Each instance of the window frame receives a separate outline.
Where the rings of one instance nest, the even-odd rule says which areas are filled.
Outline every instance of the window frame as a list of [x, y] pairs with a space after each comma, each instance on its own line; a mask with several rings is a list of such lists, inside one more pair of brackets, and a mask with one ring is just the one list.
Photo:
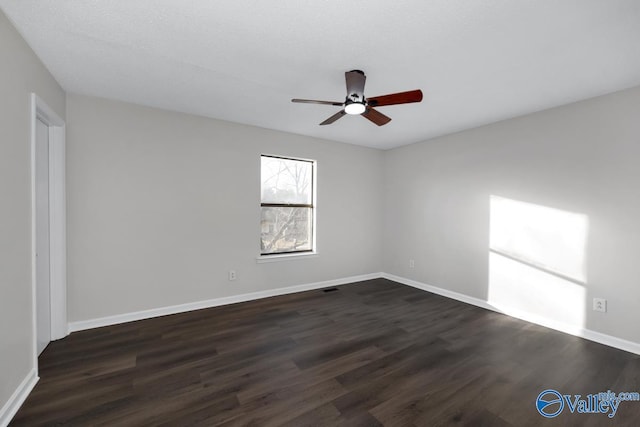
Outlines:
[[[311, 230], [310, 234], [311, 244], [311, 249], [264, 253], [262, 251], [262, 246], [259, 247], [259, 252], [258, 261], [273, 261], [290, 258], [299, 257], [311, 257], [317, 255], [316, 244], [317, 193], [316, 189], [317, 175], [317, 161], [312, 159], [262, 153], [260, 156], [260, 211], [264, 207], [305, 208], [310, 209], [312, 218], [310, 222]], [[300, 162], [307, 162], [311, 164], [311, 204], [299, 203], [275, 203], [271, 202], [265, 203], [262, 200], [262, 161], [263, 157], [279, 159]]]

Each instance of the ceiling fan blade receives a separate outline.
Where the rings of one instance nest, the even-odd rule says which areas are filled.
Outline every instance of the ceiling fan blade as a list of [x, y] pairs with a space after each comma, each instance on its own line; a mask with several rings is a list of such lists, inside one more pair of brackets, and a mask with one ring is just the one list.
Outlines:
[[391, 121], [391, 118], [370, 107], [366, 107], [368, 108], [361, 115], [374, 123], [379, 126], [384, 125]]
[[351, 97], [351, 95], [357, 95], [357, 99], [355, 101], [363, 99], [364, 93], [364, 88], [366, 80], [366, 76], [362, 71], [358, 70], [353, 70], [348, 72], [345, 72], [345, 76], [347, 92], [347, 97]]
[[347, 113], [343, 110], [342, 110], [337, 113], [333, 115], [321, 123], [319, 124], [322, 125], [326, 125], [330, 124], [334, 122], [346, 114]]
[[291, 102], [298, 103], [322, 104], [325, 105], [341, 106], [345, 103], [342, 102], [324, 101], [317, 100], [299, 99], [292, 99]]
[[423, 95], [421, 90], [413, 90], [411, 91], [403, 92], [369, 98], [367, 100], [368, 105], [374, 107], [410, 103], [419, 102], [423, 100]]

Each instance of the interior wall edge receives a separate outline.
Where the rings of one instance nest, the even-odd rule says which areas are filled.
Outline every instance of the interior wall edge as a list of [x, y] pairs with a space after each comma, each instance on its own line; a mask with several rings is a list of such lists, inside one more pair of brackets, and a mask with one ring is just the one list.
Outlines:
[[68, 329], [71, 333], [79, 331], [114, 325], [129, 322], [180, 313], [261, 299], [271, 297], [341, 285], [370, 280], [382, 277], [383, 273], [371, 273], [360, 275], [304, 284], [248, 293], [182, 304], [169, 306], [153, 309], [121, 314], [93, 319], [71, 322]]
[[21, 383], [16, 389], [10, 398], [0, 410], [0, 427], [6, 427], [10, 422], [29, 395], [39, 380], [36, 369], [32, 369], [25, 377]]
[[640, 343], [634, 342], [610, 335], [584, 328], [580, 328], [550, 319], [517, 310], [513, 310], [508, 308], [498, 308], [490, 304], [488, 301], [449, 290], [392, 274], [384, 273], [381, 276], [386, 279], [432, 293], [499, 313], [535, 324], [564, 333], [635, 354], [640, 355]]
[[428, 292], [522, 320], [564, 333], [582, 338], [628, 352], [640, 355], [640, 343], [598, 332], [585, 328], [577, 328], [552, 319], [535, 316], [529, 313], [502, 307], [497, 308], [485, 300], [385, 272], [378, 272], [286, 287], [182, 304], [153, 309], [73, 322], [68, 325], [70, 333], [134, 321], [175, 314], [278, 296], [375, 279], [382, 278]]

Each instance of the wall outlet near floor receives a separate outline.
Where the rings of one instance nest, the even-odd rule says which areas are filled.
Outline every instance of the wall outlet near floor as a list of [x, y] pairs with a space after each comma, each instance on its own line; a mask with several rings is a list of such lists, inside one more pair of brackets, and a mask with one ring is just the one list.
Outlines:
[[233, 281], [236, 280], [236, 271], [234, 270], [229, 270], [228, 275], [228, 279], [229, 281]]
[[415, 263], [414, 259], [410, 259], [409, 262], [409, 266], [410, 268], [414, 268], [415, 267]]
[[594, 311], [605, 312], [607, 311], [607, 303], [606, 299], [600, 298], [593, 298], [593, 309]]

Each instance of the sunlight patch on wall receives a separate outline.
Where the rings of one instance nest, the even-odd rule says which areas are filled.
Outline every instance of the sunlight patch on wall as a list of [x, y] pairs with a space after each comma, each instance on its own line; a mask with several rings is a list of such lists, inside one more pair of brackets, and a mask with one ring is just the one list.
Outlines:
[[502, 310], [511, 314], [537, 318], [542, 323], [561, 323], [565, 325], [580, 328], [584, 326], [586, 297], [586, 250], [588, 231], [588, 219], [586, 215], [495, 196], [490, 196], [489, 296], [489, 303]]
[[588, 217], [584, 215], [495, 196], [491, 196], [490, 205], [490, 249], [497, 251], [583, 283], [586, 281], [585, 253], [588, 229]]

